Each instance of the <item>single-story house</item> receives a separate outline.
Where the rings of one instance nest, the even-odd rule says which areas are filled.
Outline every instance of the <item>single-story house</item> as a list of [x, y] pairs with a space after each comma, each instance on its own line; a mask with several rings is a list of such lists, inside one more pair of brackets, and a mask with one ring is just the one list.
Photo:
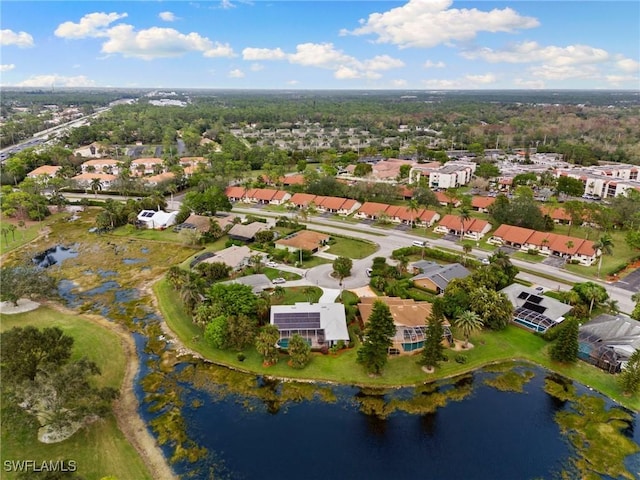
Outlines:
[[80, 156], [86, 158], [95, 158], [100, 157], [103, 150], [104, 150], [104, 146], [98, 142], [94, 142], [89, 145], [78, 148], [72, 151], [75, 156]]
[[[365, 325], [368, 321], [376, 301], [383, 302], [388, 306], [393, 319], [396, 330], [392, 339], [393, 345], [389, 349], [389, 354], [394, 355], [412, 354], [422, 350], [424, 346], [427, 321], [431, 314], [431, 302], [418, 302], [412, 299], [402, 299], [398, 297], [384, 297], [362, 297], [358, 306], [359, 313]], [[449, 324], [445, 319], [443, 323], [444, 331], [443, 337], [451, 341], [453, 340]]]
[[142, 180], [144, 183], [150, 186], [156, 186], [168, 182], [173, 181], [176, 177], [175, 173], [171, 172], [165, 172], [147, 177], [143, 177]]
[[488, 208], [496, 201], [495, 197], [473, 196], [472, 198], [471, 205], [472, 209], [480, 212], [484, 212], [484, 213], [488, 212]]
[[358, 218], [362, 218], [375, 220], [384, 215], [389, 205], [381, 203], [373, 202], [365, 202], [358, 210], [354, 216]]
[[257, 232], [264, 230], [269, 228], [265, 223], [259, 222], [253, 222], [249, 224], [236, 224], [229, 230], [228, 235], [231, 239], [244, 241], [246, 242], [253, 241]]
[[464, 237], [473, 240], [478, 241], [487, 233], [492, 229], [491, 224], [483, 220], [475, 218], [470, 218], [464, 221], [456, 215], [448, 214], [441, 219], [438, 225], [434, 230], [437, 233], [441, 233], [459, 235], [463, 233]]
[[251, 287], [254, 294], [258, 295], [264, 291], [273, 288], [274, 286], [271, 281], [266, 275], [262, 274], [254, 274], [241, 277], [220, 283], [229, 284], [241, 284], [246, 285]]
[[142, 210], [137, 217], [137, 221], [150, 229], [159, 229], [161, 230], [176, 224], [177, 211], [171, 212], [167, 212], [160, 210]]
[[307, 230], [302, 230], [281, 239], [275, 240], [275, 248], [286, 249], [291, 252], [295, 252], [301, 250], [307, 250], [315, 253], [324, 245], [329, 241], [330, 237], [329, 235], [318, 232]]
[[183, 223], [176, 226], [174, 230], [191, 229], [199, 231], [201, 233], [207, 233], [209, 230], [211, 225], [212, 217], [205, 216], [193, 214], [191, 214]]
[[315, 203], [316, 195], [303, 193], [294, 193], [288, 201], [288, 203], [292, 205], [297, 208], [305, 208], [312, 203], [316, 204]]
[[579, 358], [612, 373], [617, 373], [624, 369], [629, 358], [636, 350], [640, 349], [640, 322], [622, 314], [614, 315], [602, 314], [580, 326], [579, 333]]
[[425, 261], [420, 261], [413, 264], [414, 270], [421, 271], [411, 279], [416, 286], [437, 292], [439, 294], [443, 293], [451, 280], [458, 278], [466, 278], [471, 272], [459, 263], [442, 265], [435, 262]]
[[512, 321], [517, 325], [525, 328], [534, 332], [543, 333], [552, 327], [560, 323], [564, 320], [566, 314], [572, 309], [572, 306], [561, 302], [550, 297], [542, 295], [535, 289], [515, 283], [504, 288], [500, 292], [505, 294], [513, 306], [514, 310]]
[[113, 159], [96, 159], [83, 162], [81, 166], [82, 173], [103, 173], [117, 175], [119, 171], [119, 167], [121, 166], [121, 162]]
[[144, 174], [158, 174], [165, 170], [164, 169], [163, 161], [161, 158], [157, 158], [140, 158], [136, 159], [131, 162], [130, 170], [133, 175]]
[[286, 349], [290, 339], [294, 334], [298, 334], [309, 343], [312, 349], [335, 346], [339, 341], [349, 343], [349, 337], [344, 306], [340, 303], [312, 303], [301, 302], [294, 305], [275, 305], [270, 308], [270, 323], [276, 326], [280, 332], [279, 347]]
[[245, 198], [246, 190], [244, 187], [236, 186], [230, 186], [226, 188], [225, 193], [230, 202], [236, 202], [241, 201]]
[[244, 201], [249, 203], [270, 204], [281, 205], [292, 196], [288, 192], [281, 190], [267, 189], [257, 188], [255, 189], [251, 189], [245, 192]]
[[42, 177], [53, 178], [62, 167], [60, 166], [47, 165], [43, 165], [31, 171], [27, 175], [27, 177], [37, 179], [35, 178]]
[[202, 262], [211, 263], [218, 263], [218, 262], [226, 264], [234, 270], [239, 270], [249, 265], [250, 263], [250, 258], [255, 253], [246, 246], [236, 246], [235, 245], [214, 253], [215, 255], [204, 260]]
[[526, 251], [533, 249], [537, 250], [541, 255], [552, 255], [564, 258], [568, 261], [577, 261], [582, 265], [589, 266], [593, 264], [601, 253], [600, 251], [595, 249], [593, 241], [547, 232], [541, 232], [534, 230], [504, 224], [496, 229], [489, 241], [490, 243], [499, 244], [505, 244]]
[[99, 179], [102, 190], [107, 190], [111, 188], [117, 179], [116, 175], [101, 173], [83, 173], [70, 178], [79, 188], [89, 188], [95, 179]]

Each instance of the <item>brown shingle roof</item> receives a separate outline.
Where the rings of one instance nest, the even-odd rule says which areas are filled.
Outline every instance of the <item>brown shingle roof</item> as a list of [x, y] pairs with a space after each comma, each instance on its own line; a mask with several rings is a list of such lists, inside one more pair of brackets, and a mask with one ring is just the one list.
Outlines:
[[362, 213], [371, 216], [375, 215], [379, 215], [386, 212], [386, 211], [389, 206], [388, 204], [385, 204], [373, 202], [365, 202], [358, 211], [358, 213]]
[[322, 233], [308, 230], [301, 230], [296, 234], [288, 238], [279, 239], [275, 242], [276, 244], [303, 250], [316, 250], [322, 243], [329, 240], [330, 236]]

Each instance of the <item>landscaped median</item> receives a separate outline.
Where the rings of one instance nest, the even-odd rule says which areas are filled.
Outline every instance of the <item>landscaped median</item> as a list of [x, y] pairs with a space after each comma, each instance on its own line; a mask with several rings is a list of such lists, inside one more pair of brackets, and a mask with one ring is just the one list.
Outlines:
[[336, 355], [314, 354], [308, 366], [301, 370], [295, 370], [288, 366], [284, 356], [278, 364], [264, 368], [262, 358], [253, 348], [243, 351], [244, 361], [238, 360], [238, 352], [215, 349], [206, 343], [201, 329], [192, 322], [191, 318], [182, 307], [179, 296], [163, 278], [154, 285], [159, 307], [168, 326], [176, 335], [182, 344], [212, 362], [257, 374], [304, 380], [315, 380], [357, 385], [370, 385], [395, 387], [415, 385], [421, 383], [454, 376], [494, 363], [517, 360], [530, 361], [582, 383], [599, 391], [629, 408], [640, 411], [640, 399], [622, 396], [615, 377], [581, 361], [569, 366], [551, 361], [547, 353], [548, 343], [540, 337], [512, 325], [500, 332], [483, 332], [470, 338], [475, 347], [463, 352], [465, 363], [458, 363], [453, 359], [461, 352], [446, 351], [450, 361], [443, 362], [434, 374], [425, 374], [416, 362], [417, 356], [406, 356], [390, 358], [381, 377], [370, 377], [356, 361], [356, 348], [345, 350]]

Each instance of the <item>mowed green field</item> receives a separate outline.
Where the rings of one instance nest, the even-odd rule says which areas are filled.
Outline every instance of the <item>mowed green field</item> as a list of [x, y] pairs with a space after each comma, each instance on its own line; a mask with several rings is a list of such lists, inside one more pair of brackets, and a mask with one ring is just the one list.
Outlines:
[[[88, 480], [99, 479], [109, 476], [122, 480], [151, 479], [151, 475], [137, 453], [118, 428], [113, 414], [97, 421], [75, 433], [71, 438], [57, 444], [43, 444], [37, 440], [38, 425], [35, 418], [18, 407], [13, 408], [3, 397], [0, 451], [0, 464], [4, 466], [6, 461], [33, 460], [38, 461], [75, 460], [77, 467], [77, 474]], [[102, 373], [96, 380], [97, 385], [119, 388], [123, 379], [127, 360], [119, 336], [106, 328], [80, 316], [67, 314], [45, 307], [41, 307], [34, 311], [15, 315], [0, 315], [0, 331], [5, 331], [13, 327], [31, 325], [40, 328], [57, 326], [74, 339], [73, 358], [87, 357], [98, 365]], [[9, 473], [3, 470], [0, 477], [4, 479], [20, 478], [14, 473]]]

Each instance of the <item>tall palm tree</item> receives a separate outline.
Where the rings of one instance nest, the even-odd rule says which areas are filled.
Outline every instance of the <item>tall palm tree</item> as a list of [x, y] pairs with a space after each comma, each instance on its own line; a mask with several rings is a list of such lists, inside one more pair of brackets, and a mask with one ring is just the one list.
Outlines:
[[465, 338], [465, 348], [468, 348], [468, 343], [469, 337], [472, 333], [481, 329], [483, 325], [483, 323], [479, 315], [472, 311], [466, 311], [463, 312], [453, 320], [454, 325], [461, 330], [462, 333]]
[[421, 211], [421, 207], [415, 199], [411, 199], [408, 203], [407, 209], [409, 212], [411, 216], [411, 222], [410, 224], [412, 229], [414, 227], [415, 223], [416, 214]]
[[458, 216], [461, 222], [461, 235], [460, 240], [462, 241], [464, 238], [465, 228], [464, 224], [470, 220], [471, 218], [469, 208], [463, 205], [460, 209], [459, 214]]
[[464, 242], [462, 248], [463, 248], [464, 256], [464, 264], [466, 267], [467, 256], [472, 250], [472, 244], [468, 242]]
[[92, 178], [90, 184], [90, 188], [93, 192], [95, 197], [97, 198], [97, 191], [102, 191], [102, 183], [100, 179], [98, 178]]
[[609, 234], [603, 234], [598, 241], [594, 243], [594, 248], [596, 252], [600, 251], [599, 259], [598, 264], [598, 273], [597, 271], [598, 278], [600, 278], [602, 262], [604, 255], [611, 255], [613, 250], [614, 245], [612, 239]]

